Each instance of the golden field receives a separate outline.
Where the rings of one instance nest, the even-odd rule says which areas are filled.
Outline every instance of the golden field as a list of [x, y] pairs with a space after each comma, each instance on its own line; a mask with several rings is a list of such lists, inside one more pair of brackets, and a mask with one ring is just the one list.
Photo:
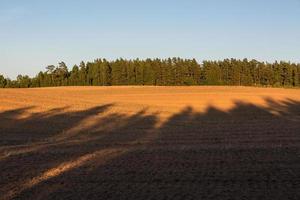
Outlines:
[[158, 199], [219, 199], [242, 198], [255, 194], [253, 198], [294, 199], [299, 198], [300, 156], [300, 89], [286, 89], [242, 87], [153, 87], [74, 87], [23, 89], [0, 89], [0, 195], [0, 199]]
[[247, 103], [252, 103], [256, 105], [266, 105], [266, 99], [272, 99], [276, 101], [291, 100], [300, 100], [300, 90], [294, 89], [255, 88], [249, 87], [158, 87], [137, 87], [121, 86], [119, 87], [72, 87], [50, 88], [26, 89], [2, 89], [0, 93], [0, 110], [2, 111], [27, 107], [32, 107], [26, 112], [46, 112], [52, 109], [61, 108], [67, 111], [78, 111], [87, 109], [104, 104], [115, 104], [111, 109], [115, 112], [127, 114], [134, 113], [144, 109], [151, 113], [159, 113], [162, 117], [167, 117], [180, 111], [186, 107], [189, 106], [197, 111], [202, 112], [210, 106], [212, 106], [225, 111], [233, 107], [238, 100]]

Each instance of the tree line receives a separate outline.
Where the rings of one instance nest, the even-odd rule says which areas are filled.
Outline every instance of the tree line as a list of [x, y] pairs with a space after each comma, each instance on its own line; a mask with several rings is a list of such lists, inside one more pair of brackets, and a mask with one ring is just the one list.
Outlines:
[[43, 87], [70, 86], [103, 86], [126, 85], [146, 85], [163, 86], [218, 85], [245, 86], [293, 87], [300, 87], [300, 64], [280, 61], [272, 63], [262, 62], [251, 60], [226, 59], [222, 61], [204, 61], [201, 65], [194, 59], [169, 58], [167, 59], [151, 59], [141, 60], [137, 59], [133, 60], [118, 59], [113, 61], [109, 61], [105, 59], [98, 59], [93, 62], [82, 63], [74, 66], [70, 71], [64, 62], [60, 62], [57, 66], [51, 65], [46, 67], [46, 70], [39, 72], [36, 76], [32, 78], [26, 75], [18, 75], [16, 80], [11, 80], [0, 75], [0, 87], [5, 88], [20, 88]]

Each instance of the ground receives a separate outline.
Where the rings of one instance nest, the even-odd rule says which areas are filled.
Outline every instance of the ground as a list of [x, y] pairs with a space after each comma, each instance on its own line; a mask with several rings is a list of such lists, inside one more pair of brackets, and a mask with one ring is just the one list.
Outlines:
[[23, 89], [0, 89], [0, 200], [18, 199], [200, 199], [300, 199], [300, 89], [284, 89], [241, 87], [65, 87], [57, 88]]

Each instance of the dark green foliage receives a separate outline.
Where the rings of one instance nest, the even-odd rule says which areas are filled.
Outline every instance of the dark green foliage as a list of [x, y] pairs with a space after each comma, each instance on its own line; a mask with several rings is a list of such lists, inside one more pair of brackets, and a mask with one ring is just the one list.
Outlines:
[[300, 87], [300, 64], [285, 62], [266, 63], [253, 60], [248, 60], [226, 59], [222, 61], [204, 61], [201, 66], [195, 59], [170, 58], [168, 59], [154, 59], [138, 60], [140, 59], [130, 60], [119, 59], [112, 61], [108, 61], [104, 59], [98, 59], [93, 62], [84, 63], [82, 61], [79, 66], [75, 65], [70, 72], [65, 63], [61, 61], [58, 66], [51, 65], [47, 66], [45, 72], [40, 72], [36, 77], [32, 78], [25, 76], [19, 75], [16, 80], [6, 79], [0, 75], [0, 87], [18, 88], [37, 87], [68, 86], [100, 86], [123, 85], [142, 85], [173, 86], [196, 85], [220, 85], [249, 86]]
[[26, 76], [18, 75], [17, 78], [17, 86], [21, 88], [27, 88], [31, 87], [31, 80], [29, 76], [25, 75]]
[[285, 87], [300, 87], [299, 80], [300, 82], [299, 73], [299, 63], [298, 65], [285, 62], [276, 62], [272, 64], [269, 63], [259, 62], [255, 60], [248, 61], [247, 59], [241, 60], [232, 59], [230, 60], [227, 59], [223, 61], [204, 61], [201, 70], [201, 84], [208, 85], [224, 85], [247, 86], [262, 86]]
[[3, 75], [0, 75], [0, 88], [4, 88], [6, 86], [6, 82], [7, 82]]

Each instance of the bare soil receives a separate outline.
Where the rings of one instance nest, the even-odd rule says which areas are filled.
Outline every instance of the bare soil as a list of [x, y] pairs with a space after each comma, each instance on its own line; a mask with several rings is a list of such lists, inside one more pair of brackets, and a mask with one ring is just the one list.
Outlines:
[[0, 200], [17, 199], [175, 199], [281, 199], [300, 200], [300, 89], [285, 89], [237, 87], [63, 87], [61, 88], [15, 89], [0, 89]]

